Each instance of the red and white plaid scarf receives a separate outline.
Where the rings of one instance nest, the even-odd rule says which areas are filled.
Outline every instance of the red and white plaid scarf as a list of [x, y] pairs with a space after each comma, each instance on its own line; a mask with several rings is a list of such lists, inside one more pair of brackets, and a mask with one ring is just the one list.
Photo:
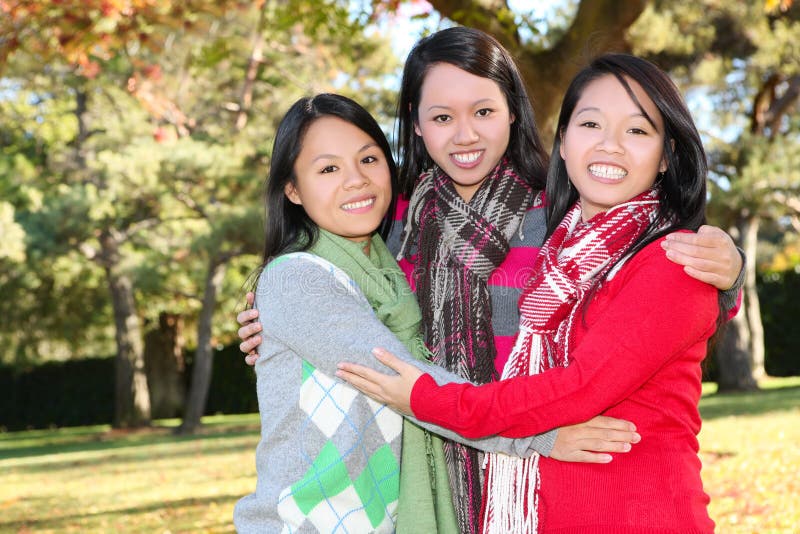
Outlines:
[[[568, 365], [575, 322], [580, 318], [584, 303], [599, 279], [613, 268], [615, 272], [624, 262], [626, 251], [640, 236], [649, 231], [658, 214], [658, 193], [650, 189], [633, 199], [596, 216], [584, 223], [579, 202], [572, 207], [537, 256], [534, 271], [520, 298], [520, 327], [513, 350], [503, 372], [502, 379], [537, 374], [551, 368]], [[538, 527], [539, 454], [524, 459], [494, 453], [488, 455], [488, 466], [484, 523], [484, 533], [536, 532]]]

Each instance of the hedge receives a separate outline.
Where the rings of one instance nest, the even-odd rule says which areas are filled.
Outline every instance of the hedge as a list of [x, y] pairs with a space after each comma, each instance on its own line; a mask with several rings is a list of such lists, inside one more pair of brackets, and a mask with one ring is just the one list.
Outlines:
[[[114, 357], [56, 362], [49, 362], [32, 368], [18, 369], [0, 365], [0, 428], [10, 431], [27, 429], [104, 424], [111, 424], [113, 416], [114, 381]], [[255, 375], [251, 367], [246, 365], [238, 346], [234, 345], [215, 352], [212, 380], [205, 414], [253, 413], [259, 411], [255, 390]], [[187, 381], [191, 375], [191, 361], [193, 356], [190, 352], [187, 356]]]

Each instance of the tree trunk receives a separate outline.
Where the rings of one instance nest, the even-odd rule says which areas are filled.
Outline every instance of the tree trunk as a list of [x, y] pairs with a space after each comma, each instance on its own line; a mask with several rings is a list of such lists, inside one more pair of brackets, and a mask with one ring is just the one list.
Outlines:
[[100, 239], [103, 262], [111, 295], [116, 331], [115, 335], [117, 347], [117, 353], [115, 363], [115, 404], [113, 428], [135, 428], [149, 425], [151, 419], [149, 394], [145, 370], [141, 326], [136, 312], [132, 284], [129, 278], [120, 268], [118, 245], [108, 231], [104, 231]]
[[183, 327], [183, 319], [180, 315], [163, 312], [159, 316], [158, 325], [146, 334], [144, 353], [147, 381], [150, 394], [151, 414], [152, 419], [178, 417], [181, 413], [184, 405], [186, 392], [184, 377], [185, 369]]
[[757, 288], [756, 261], [758, 234], [760, 222], [757, 214], [752, 214], [743, 220], [741, 224], [742, 245], [748, 261], [745, 267], [746, 273], [744, 288], [744, 299], [743, 306], [750, 332], [750, 350], [752, 361], [752, 368], [753, 378], [757, 380], [765, 376], [765, 357], [764, 334]]
[[216, 304], [216, 296], [222, 284], [227, 264], [217, 258], [211, 258], [209, 265], [197, 330], [197, 347], [193, 365], [192, 379], [184, 413], [184, 418], [178, 432], [184, 434], [192, 434], [200, 425], [202, 416], [204, 412], [212, 376], [213, 348], [211, 344], [212, 328], [212, 321]]
[[718, 392], [747, 391], [757, 390], [758, 386], [752, 375], [752, 367], [749, 350], [750, 338], [747, 320], [742, 310], [730, 322], [723, 326], [724, 330], [720, 341], [714, 353], [717, 370], [717, 376]]
[[717, 382], [719, 392], [738, 391], [750, 391], [758, 389], [756, 378], [754, 355], [754, 317], [758, 324], [757, 329], [760, 334], [761, 351], [760, 368], [763, 376], [763, 328], [761, 324], [760, 311], [755, 283], [755, 263], [758, 227], [758, 218], [750, 214], [745, 214], [739, 218], [735, 232], [740, 236], [741, 244], [747, 257], [746, 278], [743, 290], [743, 304], [737, 315], [725, 326], [721, 341], [715, 352], [718, 375]]

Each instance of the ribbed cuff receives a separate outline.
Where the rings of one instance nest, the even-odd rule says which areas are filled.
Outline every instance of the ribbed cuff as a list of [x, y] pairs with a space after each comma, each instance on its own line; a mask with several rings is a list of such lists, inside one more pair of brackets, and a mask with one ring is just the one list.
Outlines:
[[721, 308], [730, 312], [736, 308], [739, 300], [739, 295], [744, 283], [746, 271], [746, 257], [744, 252], [741, 248], [737, 247], [742, 259], [742, 266], [738, 276], [733, 285], [728, 289], [724, 291], [720, 291], [718, 297]]

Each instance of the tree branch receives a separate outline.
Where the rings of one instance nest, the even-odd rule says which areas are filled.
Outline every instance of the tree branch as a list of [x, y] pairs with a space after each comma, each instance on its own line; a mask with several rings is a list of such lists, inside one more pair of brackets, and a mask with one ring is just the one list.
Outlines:
[[506, 0], [430, 0], [431, 5], [443, 16], [450, 19], [461, 25], [479, 29], [494, 36], [509, 50], [513, 52], [519, 48], [521, 44], [517, 25], [514, 21], [514, 16], [508, 5]]
[[787, 81], [788, 87], [784, 93], [778, 98], [774, 100], [764, 115], [764, 121], [769, 128], [771, 133], [770, 137], [773, 137], [779, 130], [781, 120], [790, 109], [800, 98], [800, 75], [796, 74]]
[[248, 115], [252, 102], [253, 89], [259, 65], [263, 59], [263, 49], [265, 41], [263, 36], [263, 32], [265, 25], [268, 2], [264, 2], [260, 8], [258, 20], [251, 37], [252, 44], [252, 48], [248, 63], [237, 115], [235, 123], [235, 129], [238, 133], [247, 125]]

